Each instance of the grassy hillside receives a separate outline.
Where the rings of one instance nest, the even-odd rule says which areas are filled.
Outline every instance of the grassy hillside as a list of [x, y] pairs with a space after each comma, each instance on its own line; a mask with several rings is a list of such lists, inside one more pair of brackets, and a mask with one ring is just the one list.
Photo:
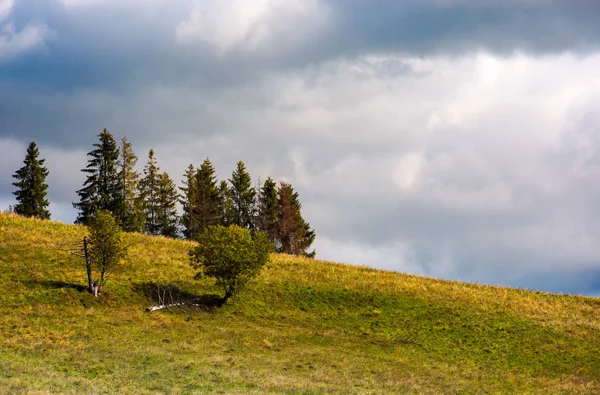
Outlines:
[[169, 287], [184, 295], [193, 295], [209, 300], [217, 291], [210, 280], [195, 281], [186, 254], [192, 243], [132, 234], [125, 237], [131, 246], [130, 260], [108, 282], [105, 294], [96, 299], [75, 284], [85, 285], [85, 264], [69, 252], [83, 236], [85, 228], [0, 214], [0, 393], [37, 392], [82, 393], [293, 393], [600, 393], [600, 299], [557, 295], [436, 280], [365, 268], [277, 255], [249, 290], [222, 307], [196, 311], [171, 310], [146, 313], [145, 308], [156, 303], [157, 289]]

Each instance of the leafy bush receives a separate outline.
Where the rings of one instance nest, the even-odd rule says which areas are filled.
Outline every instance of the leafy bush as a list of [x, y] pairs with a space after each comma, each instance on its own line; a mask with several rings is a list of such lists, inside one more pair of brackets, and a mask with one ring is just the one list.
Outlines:
[[269, 260], [269, 254], [273, 250], [273, 246], [264, 233], [257, 231], [252, 235], [249, 230], [235, 225], [226, 227], [220, 226], [209, 226], [198, 238], [199, 245], [190, 251], [190, 264], [195, 268], [201, 270], [196, 277], [206, 276], [216, 278], [216, 284], [224, 290], [225, 294], [223, 300], [225, 301], [239, 291], [252, 279], [259, 275], [261, 269]]

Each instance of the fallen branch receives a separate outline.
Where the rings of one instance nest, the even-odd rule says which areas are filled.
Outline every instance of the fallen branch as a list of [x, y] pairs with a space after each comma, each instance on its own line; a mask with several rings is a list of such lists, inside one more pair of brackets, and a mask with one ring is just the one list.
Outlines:
[[185, 309], [183, 308], [196, 308], [204, 311], [208, 311], [215, 307], [219, 307], [223, 304], [224, 300], [211, 294], [208, 298], [204, 297], [200, 297], [185, 299], [183, 299], [179, 290], [173, 286], [161, 287], [163, 286], [157, 286], [156, 291], [156, 298], [154, 301], [159, 303], [157, 305], [149, 307], [145, 311], [150, 312], [166, 309], [175, 308]]
[[194, 307], [199, 308], [203, 310], [207, 310], [209, 308], [204, 304], [195, 303], [189, 302], [178, 302], [180, 303], [176, 303], [164, 305], [160, 305], [148, 307], [146, 310], [147, 312], [151, 312], [159, 310], [172, 308], [177, 307]]
[[197, 304], [183, 302], [179, 302], [179, 303], [166, 304], [153, 306], [147, 308], [146, 310], [147, 312], [151, 312], [159, 310], [182, 306], [199, 306], [197, 307], [201, 306]]

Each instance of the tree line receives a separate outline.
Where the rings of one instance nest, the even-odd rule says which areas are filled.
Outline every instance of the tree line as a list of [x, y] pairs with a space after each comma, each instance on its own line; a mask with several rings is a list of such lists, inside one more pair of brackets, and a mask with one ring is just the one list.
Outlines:
[[[182, 186], [178, 188], [169, 174], [160, 171], [154, 150], [149, 151], [147, 161], [141, 173], [135, 169], [138, 159], [126, 137], [118, 144], [111, 133], [104, 129], [98, 136], [98, 140], [88, 154], [88, 165], [82, 170], [87, 176], [82, 188], [77, 191], [80, 200], [72, 204], [79, 211], [75, 223], [88, 225], [96, 212], [104, 210], [112, 213], [122, 230], [171, 237], [183, 237], [190, 240], [199, 240], [204, 232], [212, 225], [230, 226], [235, 225], [253, 232], [260, 231], [264, 233], [277, 252], [314, 257], [315, 251], [309, 251], [316, 234], [303, 217], [301, 211], [302, 206], [298, 194], [290, 184], [282, 181], [278, 183], [270, 177], [256, 187], [252, 187], [252, 179], [243, 162], [239, 161], [230, 179], [218, 181], [213, 165], [207, 157], [200, 166], [189, 165], [183, 176]], [[18, 214], [45, 219], [50, 217], [46, 196], [48, 171], [44, 166], [44, 159], [38, 159], [39, 151], [33, 141], [28, 148], [23, 167], [13, 175], [18, 181], [12, 184], [18, 188], [14, 193], [18, 202], [12, 210]], [[181, 203], [182, 215], [177, 213], [177, 203]]]

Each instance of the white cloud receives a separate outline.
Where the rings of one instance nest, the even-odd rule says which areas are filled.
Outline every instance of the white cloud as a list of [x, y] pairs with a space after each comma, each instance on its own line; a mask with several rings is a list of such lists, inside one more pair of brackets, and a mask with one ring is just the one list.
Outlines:
[[0, 22], [2, 22], [11, 12], [12, 8], [14, 4], [14, 0], [0, 0]]
[[426, 274], [419, 262], [415, 253], [410, 246], [400, 242], [396, 242], [391, 245], [383, 247], [374, 247], [364, 243], [359, 242], [351, 243], [347, 241], [339, 241], [325, 236], [320, 238], [319, 245], [318, 254], [324, 256], [335, 256], [338, 262], [382, 268], [384, 269], [423, 275]]
[[27, 25], [19, 31], [16, 30], [14, 24], [8, 23], [3, 26], [0, 26], [0, 61], [17, 56], [19, 54], [37, 46], [43, 44], [50, 31], [45, 25]]
[[153, 0], [59, 0], [67, 8], [96, 6], [105, 3], [110, 3], [117, 4], [122, 3], [126, 1], [132, 3], [140, 3], [137, 5], [143, 5], [148, 2]]
[[[518, 54], [504, 59], [484, 53], [459, 59], [398, 57], [394, 63], [409, 65], [412, 71], [393, 75], [377, 73], [367, 59], [337, 62], [324, 67], [270, 81], [276, 108], [281, 119], [273, 118], [272, 111], [257, 110], [253, 117], [270, 123], [274, 136], [285, 138], [288, 144], [302, 146], [304, 171], [298, 179], [304, 190], [319, 196], [319, 203], [306, 204], [307, 217], [315, 227], [327, 233], [317, 238], [317, 249], [322, 257], [348, 261], [388, 267], [385, 257], [375, 254], [398, 242], [422, 256], [416, 261], [432, 274], [488, 282], [509, 281], [545, 267], [593, 269], [600, 260], [600, 231], [587, 213], [595, 208], [595, 191], [586, 188], [600, 173], [600, 166], [590, 167], [590, 159], [600, 155], [600, 139], [591, 134], [571, 133], [590, 112], [598, 111], [600, 56], [575, 57], [567, 54], [539, 58]], [[381, 234], [375, 248], [365, 241], [367, 237], [376, 238], [374, 231]], [[339, 231], [335, 247], [326, 238]], [[573, 182], [584, 176], [590, 180], [574, 187]], [[587, 196], [584, 208], [578, 198], [580, 194]], [[300, 181], [309, 173], [311, 182]]]
[[177, 26], [176, 35], [179, 42], [201, 42], [211, 45], [221, 54], [234, 49], [259, 50], [276, 43], [286, 45], [291, 45], [309, 35], [310, 30], [317, 28], [323, 22], [326, 12], [324, 7], [316, 0], [232, 0], [228, 1], [208, 0], [197, 3], [188, 19], [183, 21]]
[[415, 153], [411, 153], [406, 155], [405, 155], [397, 161], [394, 169], [392, 175], [393, 180], [401, 190], [409, 191], [417, 187], [419, 182], [421, 170], [427, 160], [421, 154]]

